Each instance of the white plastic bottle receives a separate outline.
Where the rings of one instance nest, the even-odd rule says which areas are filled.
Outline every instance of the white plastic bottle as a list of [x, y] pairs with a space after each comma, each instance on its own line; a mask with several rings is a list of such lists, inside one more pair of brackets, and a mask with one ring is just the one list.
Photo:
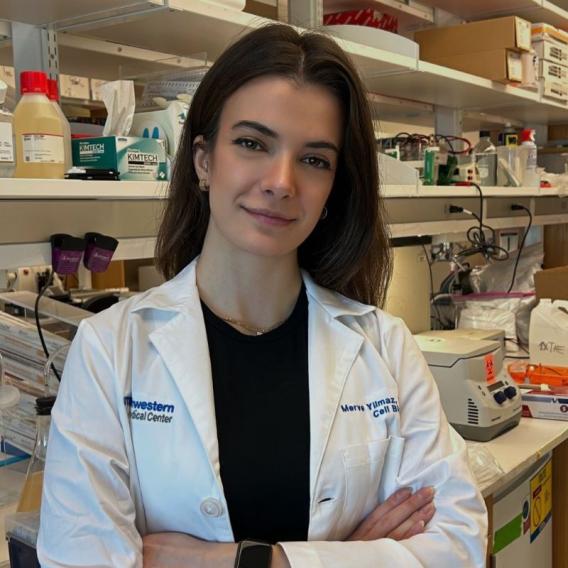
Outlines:
[[66, 173], [72, 166], [71, 130], [68, 121], [60, 106], [59, 101], [60, 99], [58, 85], [56, 80], [48, 78], [48, 97], [57, 113], [60, 118], [64, 134], [64, 163]]
[[540, 185], [540, 177], [537, 170], [537, 146], [534, 140], [535, 132], [533, 129], [524, 129], [521, 133], [521, 144], [519, 148], [520, 166], [521, 170], [522, 186], [527, 187], [538, 188]]
[[38, 71], [23, 71], [20, 77], [21, 98], [14, 112], [14, 128], [16, 147], [16, 164], [15, 177], [22, 178], [50, 178], [63, 179], [65, 170], [64, 161], [64, 133], [60, 118], [47, 96], [48, 88], [46, 73]]
[[7, 86], [4, 81], [0, 81], [0, 178], [8, 178], [13, 176], [15, 168], [15, 153], [13, 127], [13, 114], [4, 107], [7, 90]]

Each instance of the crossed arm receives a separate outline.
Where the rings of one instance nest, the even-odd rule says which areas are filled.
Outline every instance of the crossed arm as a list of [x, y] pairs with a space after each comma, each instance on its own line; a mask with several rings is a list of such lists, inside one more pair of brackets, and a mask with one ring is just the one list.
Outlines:
[[[411, 537], [423, 532], [425, 526], [433, 517], [435, 510], [433, 499], [434, 495], [432, 488], [425, 488], [413, 494], [407, 489], [399, 490], [378, 507], [361, 523], [347, 540], [356, 541], [374, 540], [382, 538], [401, 540]], [[211, 543], [180, 533], [156, 533], [143, 538], [143, 554], [144, 568], [176, 568], [183, 566], [194, 568], [233, 568], [237, 550], [237, 543]], [[273, 547], [273, 554], [271, 568], [291, 568], [283, 549], [277, 545]]]

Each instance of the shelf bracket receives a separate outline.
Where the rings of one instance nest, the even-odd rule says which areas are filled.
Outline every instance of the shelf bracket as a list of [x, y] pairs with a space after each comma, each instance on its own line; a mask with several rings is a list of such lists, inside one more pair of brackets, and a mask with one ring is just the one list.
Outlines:
[[12, 22], [12, 42], [13, 58], [16, 80], [16, 92], [19, 97], [20, 87], [20, 72], [26, 70], [42, 70], [51, 78], [58, 79], [59, 71], [59, 60], [57, 40], [57, 35], [53, 26], [40, 27], [18, 22]]
[[288, 23], [310, 29], [320, 28], [323, 24], [323, 0], [288, 0]]

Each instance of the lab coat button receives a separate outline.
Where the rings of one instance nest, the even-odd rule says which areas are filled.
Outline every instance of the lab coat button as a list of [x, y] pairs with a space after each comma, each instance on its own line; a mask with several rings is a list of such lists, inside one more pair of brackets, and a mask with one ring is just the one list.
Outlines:
[[210, 517], [219, 517], [223, 515], [223, 507], [221, 503], [217, 499], [209, 498], [204, 500], [201, 504], [200, 509], [203, 515]]

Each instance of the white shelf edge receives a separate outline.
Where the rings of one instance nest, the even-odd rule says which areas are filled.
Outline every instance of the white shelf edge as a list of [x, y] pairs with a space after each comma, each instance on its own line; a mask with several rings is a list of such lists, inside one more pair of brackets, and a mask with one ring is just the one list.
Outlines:
[[46, 199], [118, 199], [122, 200], [135, 199], [164, 199], [167, 195], [168, 182], [148, 181], [143, 182], [133, 181], [105, 181], [83, 180], [39, 179], [0, 178], [0, 200], [31, 199], [37, 200]]
[[418, 196], [418, 190], [416, 184], [401, 185], [383, 184], [380, 190], [380, 194], [382, 198], [410, 197], [414, 197]]
[[[453, 233], [464, 233], [475, 223], [471, 220], [467, 219], [462, 220], [448, 221], [449, 220], [408, 223], [390, 224], [391, 237], [395, 238], [428, 235], [433, 235]], [[517, 227], [525, 227], [528, 219], [524, 216], [515, 216], [517, 217], [493, 218], [485, 218], [485, 222], [494, 229], [503, 229]], [[568, 223], [568, 213], [556, 215], [535, 215], [533, 218], [533, 226], [537, 226]]]
[[[19, 200], [23, 199], [38, 200], [64, 199], [69, 200], [128, 200], [167, 199], [168, 182], [104, 181], [41, 179], [0, 178], [0, 203], [4, 200]], [[392, 198], [409, 197], [427, 198], [432, 197], [476, 197], [480, 195], [475, 188], [470, 186], [427, 186], [411, 184], [381, 184], [381, 196], [386, 199]], [[494, 187], [482, 187], [484, 197], [553, 197], [562, 196], [556, 188], [546, 189]]]
[[[479, 192], [474, 186], [429, 186], [419, 185], [417, 193], [419, 197], [479, 197]], [[540, 188], [518, 187], [481, 187], [483, 197], [537, 197], [542, 195]]]
[[[542, 97], [537, 92], [509, 85], [498, 83], [489, 79], [426, 61], [418, 59], [418, 71], [435, 75], [451, 80], [469, 84], [473, 86], [481, 87], [520, 98], [535, 102], [541, 102]], [[552, 102], [545, 98], [546, 103]], [[555, 102], [552, 106], [557, 106]]]

